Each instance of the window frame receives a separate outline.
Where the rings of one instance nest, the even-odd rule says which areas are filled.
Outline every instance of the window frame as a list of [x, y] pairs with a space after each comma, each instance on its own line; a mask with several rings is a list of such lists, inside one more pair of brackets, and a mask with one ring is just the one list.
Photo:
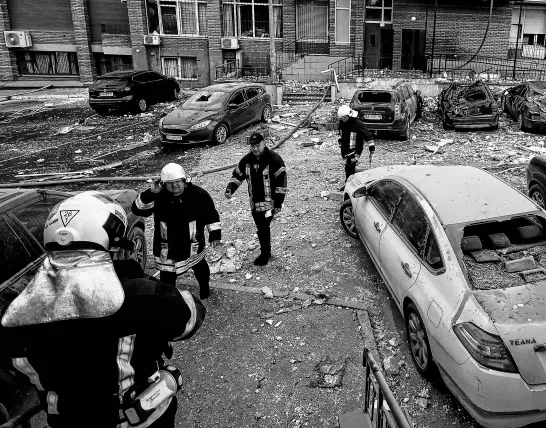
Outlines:
[[246, 97], [246, 91], [243, 90], [245, 89], [239, 89], [231, 95], [229, 100], [228, 103], [228, 107], [231, 103], [232, 105], [232, 100], [239, 94], [241, 94], [243, 96], [243, 100], [242, 102], [238, 104], [238, 108], [248, 100]]
[[[337, 0], [335, 0], [334, 15], [334, 43], [341, 45], [349, 45], [351, 42], [351, 7], [352, 1], [348, 0], [348, 7], [337, 7]], [[348, 28], [348, 41], [337, 41], [337, 33], [338, 17], [337, 10], [348, 10], [348, 24], [347, 22]]]
[[[247, 101], [250, 101], [257, 98], [261, 95], [263, 94], [263, 89], [260, 87], [247, 87], [249, 88], [245, 88], [246, 97]], [[255, 95], [251, 97], [249, 96], [248, 91], [250, 91], [252, 90], [256, 91], [256, 95]]]
[[[397, 234], [406, 244], [409, 249], [423, 262], [423, 256], [427, 243], [428, 235], [431, 228], [430, 222], [425, 212], [422, 207], [413, 195], [409, 192], [405, 192], [400, 200], [396, 206], [391, 219], [390, 223], [393, 229]], [[420, 210], [426, 222], [427, 227], [424, 233], [423, 243], [421, 243], [421, 248], [417, 249], [410, 241], [409, 237], [402, 230], [394, 221], [397, 214], [399, 210], [401, 201], [405, 198], [408, 198], [415, 203]]]
[[[428, 227], [427, 234], [425, 241], [425, 245], [424, 245], [421, 259], [423, 264], [431, 274], [435, 275], [439, 275], [445, 273], [446, 269], [445, 260], [443, 254], [439, 245], [438, 239], [436, 234], [433, 230], [431, 225], [427, 218]], [[426, 252], [430, 244], [431, 237], [435, 240], [438, 250], [442, 264], [441, 268], [436, 268], [432, 267], [426, 259]]]
[[[385, 0], [378, 0], [382, 4], [379, 6], [368, 6], [365, 1], [364, 7], [365, 19], [365, 23], [374, 23], [393, 24], [393, 18], [394, 0], [391, 0], [391, 6], [384, 6]], [[378, 20], [368, 20], [367, 18], [368, 14], [367, 13], [368, 9], [375, 10], [381, 10], [381, 20], [377, 21]], [[385, 10], [391, 10], [391, 15], [390, 20], [385, 20]]]
[[[159, 35], [167, 37], [178, 37], [182, 36], [187, 37], [208, 37], [208, 27], [202, 30], [199, 20], [199, 4], [203, 4], [208, 7], [206, 0], [158, 0], [158, 9]], [[162, 5], [175, 6], [176, 12], [177, 31], [176, 34], [168, 34], [164, 32], [163, 21], [163, 15], [161, 9]], [[196, 6], [194, 7], [195, 27], [195, 32], [193, 33], [184, 31], [182, 27], [182, 9], [180, 5], [182, 3], [192, 3]]]
[[387, 221], [391, 223], [395, 212], [396, 212], [397, 207], [403, 197], [408, 191], [404, 186], [397, 182], [393, 180], [388, 180], [383, 179], [373, 183], [370, 187], [378, 186], [380, 184], [392, 183], [396, 185], [402, 189], [402, 193], [400, 198], [398, 202], [396, 202], [392, 210], [391, 214], [387, 216], [383, 209], [384, 205], [375, 198], [367, 193], [369, 196], [372, 203], [380, 213], [384, 216]]
[[[195, 78], [191, 77], [190, 78], [186, 77], [182, 77], [182, 58], [194, 59], [196, 63], [196, 70], [199, 70], [197, 62], [197, 57], [182, 57], [162, 56], [161, 61], [162, 71], [165, 76], [169, 77], [173, 77], [179, 81], [197, 81], [200, 79], [199, 72]], [[177, 76], [170, 76], [166, 71], [165, 64], [165, 60], [171, 60], [176, 58], [177, 62]]]
[[[268, 2], [257, 2], [254, 0], [227, 0], [221, 2], [222, 33], [222, 37], [234, 37], [246, 39], [264, 39], [264, 37], [256, 36], [256, 30], [255, 7], [268, 7]], [[252, 6], [252, 36], [243, 36], [241, 29], [241, 21], [240, 6]], [[232, 5], [233, 17], [232, 15], [234, 30], [234, 34], [225, 34], [224, 15], [224, 5]], [[283, 40], [283, 26], [284, 22], [283, 15], [283, 5], [282, 0], [273, 0], [273, 9], [277, 8], [280, 9], [281, 27], [281, 34], [279, 37], [275, 36], [274, 39]], [[271, 34], [271, 29], [269, 29], [269, 34]]]

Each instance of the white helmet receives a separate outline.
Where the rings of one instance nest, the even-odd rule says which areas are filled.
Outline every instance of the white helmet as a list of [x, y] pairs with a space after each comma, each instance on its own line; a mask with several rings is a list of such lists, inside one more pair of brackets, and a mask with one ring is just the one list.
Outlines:
[[181, 179], [187, 182], [191, 182], [191, 177], [187, 175], [184, 169], [181, 165], [174, 163], [169, 163], [162, 168], [161, 175], [161, 181], [164, 182], [176, 181]]
[[57, 248], [71, 245], [81, 248], [83, 243], [94, 243], [107, 250], [117, 246], [124, 236], [127, 226], [127, 216], [122, 206], [104, 193], [97, 191], [87, 191], [70, 198], [56, 205], [50, 213], [44, 228], [44, 245], [48, 248]]
[[357, 112], [351, 109], [349, 105], [341, 105], [338, 110], [337, 114], [339, 118], [343, 117], [344, 116], [351, 116], [355, 117]]

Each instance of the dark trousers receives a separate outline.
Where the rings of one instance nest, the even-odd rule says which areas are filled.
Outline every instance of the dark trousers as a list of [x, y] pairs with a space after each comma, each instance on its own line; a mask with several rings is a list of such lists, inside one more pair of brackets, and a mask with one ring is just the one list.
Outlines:
[[270, 225], [272, 221], [273, 216], [266, 218], [265, 215], [266, 211], [258, 212], [252, 211], [252, 215], [257, 229], [257, 233], [260, 245], [261, 254], [267, 256], [271, 256], [271, 242]]
[[[192, 267], [195, 277], [200, 287], [200, 292], [202, 295], [210, 290], [209, 289], [210, 269], [206, 260], [204, 258]], [[174, 272], [160, 271], [160, 280], [165, 283], [175, 286], [178, 275]]]
[[345, 164], [346, 182], [350, 175], [356, 174], [355, 173], [356, 167], [356, 162], [352, 162], [356, 159], [354, 154], [345, 158], [346, 162]]

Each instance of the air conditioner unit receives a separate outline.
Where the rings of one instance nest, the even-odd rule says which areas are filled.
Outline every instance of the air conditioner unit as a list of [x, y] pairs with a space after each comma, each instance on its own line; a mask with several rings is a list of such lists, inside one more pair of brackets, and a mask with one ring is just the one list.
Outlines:
[[238, 39], [235, 37], [225, 37], [221, 38], [221, 45], [222, 49], [238, 49], [239, 47]]
[[7, 48], [17, 48], [28, 47], [32, 46], [32, 42], [30, 34], [28, 32], [20, 31], [4, 31], [5, 40]]
[[144, 44], [147, 45], [160, 45], [160, 36], [158, 35], [144, 35]]

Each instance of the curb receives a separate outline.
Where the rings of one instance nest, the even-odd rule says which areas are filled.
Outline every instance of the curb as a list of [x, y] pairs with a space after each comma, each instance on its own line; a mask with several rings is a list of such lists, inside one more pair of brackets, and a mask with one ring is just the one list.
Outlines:
[[58, 94], [60, 95], [56, 95], [26, 96], [7, 96], [5, 97], [10, 97], [11, 100], [39, 100], [62, 99], [77, 99], [86, 100], [87, 96], [80, 95]]

